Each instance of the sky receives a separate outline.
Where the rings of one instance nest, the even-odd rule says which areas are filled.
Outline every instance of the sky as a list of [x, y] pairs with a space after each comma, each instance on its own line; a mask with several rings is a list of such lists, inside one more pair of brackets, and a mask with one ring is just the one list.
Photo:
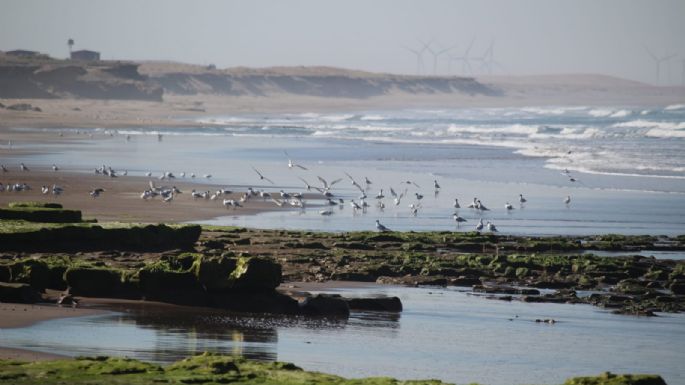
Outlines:
[[[503, 75], [524, 75], [572, 73], [600, 73], [651, 83], [681, 85], [685, 80], [685, 0], [302, 0], [205, 0], [191, 1], [169, 0], [60, 0], [0, 0], [0, 50], [27, 49], [40, 51], [62, 59], [68, 55], [67, 39], [74, 38], [74, 48], [100, 51], [103, 59], [126, 60], [169, 60], [208, 65], [213, 64], [220, 68], [240, 66], [254, 67], [323, 65], [379, 72], [413, 74], [468, 75], [488, 74], [490, 70], [479, 59], [492, 44], [491, 73]], [[424, 50], [421, 68], [417, 68], [417, 57], [406, 48], [417, 50], [427, 43], [435, 51], [451, 49], [439, 56], [435, 68], [432, 54]], [[447, 56], [461, 57], [473, 40], [468, 68], [463, 61], [449, 61]], [[656, 64], [648, 49], [657, 57], [676, 56], [663, 62], [657, 79]]]

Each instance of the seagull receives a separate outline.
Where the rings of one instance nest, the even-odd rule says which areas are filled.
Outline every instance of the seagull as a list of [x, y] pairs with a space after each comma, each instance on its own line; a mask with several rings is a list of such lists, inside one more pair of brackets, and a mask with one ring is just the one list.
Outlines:
[[284, 192], [284, 190], [280, 190], [280, 194], [281, 198], [285, 199], [289, 199], [291, 198], [291, 194]]
[[413, 204], [413, 203], [408, 206], [410, 209], [412, 215], [416, 216], [418, 212], [418, 208], [420, 207], [420, 204]]
[[204, 174], [204, 178], [209, 179], [213, 176], [210, 174]]
[[91, 197], [95, 198], [99, 197], [100, 194], [105, 191], [103, 188], [98, 188], [91, 190], [89, 193]]
[[318, 190], [323, 193], [329, 191], [332, 187], [334, 185], [342, 180], [342, 178], [337, 179], [332, 181], [329, 183], [323, 178], [317, 175], [317, 179], [322, 182], [323, 186], [323, 188]]
[[148, 171], [149, 172], [146, 172], [145, 176], [150, 177], [152, 176], [152, 172]]
[[437, 181], [438, 180], [434, 180], [434, 188], [437, 190], [441, 188]]
[[265, 202], [268, 199], [272, 199], [271, 193], [260, 190], [259, 194], [263, 199]]
[[453, 219], [456, 221], [458, 228], [460, 224], [460, 223], [467, 222], [467, 220], [460, 216], [456, 213], [454, 213], [453, 215]]
[[55, 184], [53, 184], [52, 189], [52, 193], [55, 195], [59, 195], [64, 191], [62, 187], [58, 186]]
[[1, 169], [3, 173], [6, 173], [10, 171], [3, 165], [0, 165], [0, 169]]
[[372, 181], [367, 178], [369, 177], [365, 177], [365, 183], [367, 186], [372, 184]]
[[259, 175], [260, 179], [261, 180], [265, 180], [271, 183], [272, 184], [274, 184], [275, 183], [271, 180], [263, 176], [256, 168], [252, 167], [253, 170]]
[[417, 200], [421, 200], [424, 196], [418, 193], [415, 193], [415, 195]]
[[374, 197], [377, 199], [382, 199], [386, 197], [383, 194], [383, 189], [381, 189], [379, 193]]
[[483, 230], [484, 226], [482, 219], [483, 218], [481, 218], [476, 226], [476, 231], [481, 232], [479, 231]]
[[420, 186], [416, 183], [412, 181], [408, 180], [403, 183], [408, 184], [412, 184], [418, 188], [420, 188]]
[[171, 202], [174, 198], [174, 196], [173, 191], [172, 193], [167, 196], [168, 197], [163, 198], [163, 202], [167, 203]]
[[492, 224], [489, 220], [487, 223], [487, 227], [490, 232], [498, 232], [498, 231], [494, 224]]
[[489, 211], [489, 209], [482, 204], [480, 200], [477, 200], [476, 210], [477, 209], [483, 211]]
[[21, 171], [30, 171], [25, 165], [24, 163], [20, 163], [20, 167]]
[[506, 202], [505, 207], [506, 210], [512, 210], [515, 208], [508, 202]]
[[569, 194], [564, 200], [564, 203], [567, 205], [569, 205], [571, 201], [571, 198]]
[[457, 198], [455, 198], [455, 201], [453, 206], [455, 209], [459, 209], [460, 207], [460, 205]]
[[522, 205], [527, 202], [527, 199], [522, 196], [524, 195], [520, 194], [519, 195], [519, 201], [521, 205]]
[[181, 172], [179, 175], [183, 178], [185, 178], [186, 175], [185, 172]]
[[288, 151], [284, 151], [285, 154], [288, 158], [288, 166], [291, 170], [293, 167], [297, 167], [303, 170], [308, 170], [307, 168], [301, 165], [297, 164], [294, 163], [287, 152]]
[[376, 221], [376, 227], [378, 231], [383, 232], [387, 232], [391, 230], [379, 222], [378, 218]]
[[352, 178], [352, 176], [345, 172], [345, 174], [350, 180], [353, 186], [354, 186], [358, 189], [363, 193], [364, 191], [362, 187]]
[[394, 199], [394, 203], [396, 207], [397, 206], [400, 204], [401, 200], [404, 196], [406, 194], [407, 190], [405, 188], [405, 191], [398, 196], [397, 195]]
[[59, 169], [59, 167], [55, 164], [53, 163], [52, 167], [53, 171], [58, 171]]
[[307, 191], [311, 191], [312, 186], [310, 185], [309, 184], [307, 181], [300, 177], [297, 178], [300, 179], [305, 185], [305, 189], [306, 187]]
[[47, 186], [43, 185], [41, 188], [42, 195], [43, 194], [48, 194], [49, 192], [49, 188]]
[[475, 197], [474, 196], [472, 203], [468, 205], [468, 208], [477, 208], [478, 206], [478, 199]]
[[353, 200], [350, 201], [350, 206], [355, 210], [360, 210], [363, 208]]
[[323, 216], [329, 216], [333, 214], [333, 211], [329, 210], [323, 210], [319, 211], [319, 214]]

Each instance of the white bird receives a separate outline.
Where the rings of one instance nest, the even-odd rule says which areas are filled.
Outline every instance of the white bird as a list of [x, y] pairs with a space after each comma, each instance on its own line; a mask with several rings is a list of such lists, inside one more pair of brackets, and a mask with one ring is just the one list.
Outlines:
[[460, 216], [456, 213], [454, 213], [453, 216], [453, 218], [459, 227], [460, 223], [467, 222], [467, 220]]
[[165, 203], [169, 203], [170, 202], [174, 199], [174, 196], [173, 191], [172, 193], [167, 196], [168, 197], [163, 198], [163, 200]]
[[383, 189], [381, 189], [379, 193], [374, 197], [377, 199], [382, 199], [386, 197], [383, 194]]
[[274, 182], [268, 178], [264, 177], [262, 173], [255, 168], [253, 167], [251, 168], [257, 173], [260, 178], [260, 180], [265, 180], [271, 183], [272, 184], [274, 184]]
[[306, 187], [307, 191], [311, 191], [312, 186], [310, 185], [309, 185], [307, 181], [300, 177], [297, 178], [300, 179], [305, 185], [305, 189]]
[[482, 219], [483, 218], [481, 218], [476, 226], [476, 231], [481, 232], [479, 231], [483, 230], [484, 226]]
[[571, 198], [569, 194], [564, 200], [564, 203], [567, 205], [569, 205], [571, 201]]
[[441, 188], [437, 181], [438, 180], [434, 180], [434, 187], [436, 190]]
[[53, 163], [52, 167], [53, 171], [58, 171], [59, 169], [59, 167], [55, 164]]
[[9, 172], [9, 171], [4, 165], [0, 165], [0, 169], [1, 169], [3, 173]]
[[477, 208], [478, 206], [478, 201], [477, 197], [474, 197], [472, 203], [471, 203], [466, 207], [471, 208]]
[[455, 209], [459, 209], [460, 207], [460, 205], [457, 198], [455, 198], [455, 201], [453, 206]]
[[385, 226], [383, 224], [382, 225], [378, 219], [376, 221], [376, 227], [378, 231], [383, 232], [387, 232], [391, 230]]
[[[203, 198], [203, 194], [199, 192], [197, 192], [194, 188], [191, 192], [191, 194], [192, 198], [196, 199], [199, 198]], [[224, 202], [226, 201], [225, 199]]]
[[145, 173], [145, 176], [150, 177], [152, 176], [152, 172], [149, 171]]
[[483, 205], [481, 201], [479, 200], [477, 200], [476, 210], [477, 209], [483, 211], [489, 211], [489, 209]]
[[280, 195], [282, 199], [289, 199], [291, 198], [291, 194], [284, 192], [284, 190], [280, 190]]
[[20, 163], [20, 167], [21, 171], [30, 171], [25, 165], [24, 163]]
[[185, 178], [186, 174], [185, 172], [181, 172], [179, 175], [183, 178]]
[[350, 201], [350, 206], [355, 210], [360, 210], [363, 208], [353, 200]]
[[494, 224], [489, 221], [487, 223], [487, 227], [489, 231], [494, 232], [498, 232], [498, 231]]
[[195, 173], [192, 173], [190, 174], [191, 178], [195, 178], [196, 177]]
[[329, 210], [320, 210], [319, 213], [320, 215], [325, 216], [329, 216], [333, 214], [333, 211]]
[[204, 174], [204, 178], [209, 179], [213, 176], [210, 174]]
[[42, 195], [43, 194], [48, 194], [49, 192], [49, 188], [47, 186], [43, 185], [41, 188]]
[[294, 163], [290, 157], [290, 155], [284, 149], [284, 152], [286, 156], [288, 159], [288, 166], [291, 170], [293, 167], [297, 167], [303, 170], [308, 170], [308, 169], [301, 165]]
[[505, 207], [506, 210], [512, 210], [515, 208], [508, 202], [506, 202]]
[[415, 195], [417, 200], [421, 200], [424, 196], [418, 193], [415, 193]]

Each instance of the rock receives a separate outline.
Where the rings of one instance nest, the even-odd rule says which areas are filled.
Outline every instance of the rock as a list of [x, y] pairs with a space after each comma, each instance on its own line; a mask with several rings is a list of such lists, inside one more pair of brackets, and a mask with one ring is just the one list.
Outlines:
[[235, 269], [238, 261], [234, 258], [223, 257], [209, 258], [201, 256], [196, 259], [191, 268], [197, 279], [207, 290], [221, 290], [230, 288], [234, 285], [230, 278], [231, 275]]
[[205, 306], [208, 302], [206, 293], [192, 272], [184, 272], [142, 269], [139, 273], [139, 286], [146, 299], [151, 300], [156, 300], [178, 304], [198, 306]]
[[349, 317], [350, 309], [347, 301], [343, 299], [339, 296], [333, 295], [320, 294], [315, 296], [306, 298], [299, 303], [299, 309], [301, 314], [312, 316], [335, 317], [340, 317], [345, 318]]
[[0, 265], [0, 282], [10, 282], [11, 278], [11, 271], [10, 266], [6, 265]]
[[459, 276], [461, 277], [450, 279], [448, 282], [449, 285], [470, 287], [476, 285], [482, 285], [482, 281], [477, 277], [469, 276]]
[[364, 272], [335, 272], [330, 276], [330, 280], [339, 281], [346, 281], [367, 282], [375, 282], [377, 279], [377, 277], [368, 273]]
[[647, 290], [645, 287], [645, 282], [634, 279], [625, 279], [618, 282], [615, 287], [615, 291], [626, 294], [644, 294]]
[[675, 280], [677, 281], [673, 281], [673, 282], [669, 287], [673, 294], [680, 295], [685, 295], [685, 281]]
[[299, 312], [298, 302], [290, 296], [273, 291], [261, 291], [231, 290], [217, 291], [208, 293], [210, 301], [212, 306], [239, 312], [285, 314], [293, 315]]
[[72, 294], [82, 296], [89, 296], [94, 297], [101, 296], [106, 297], [115, 295], [121, 289], [121, 275], [119, 271], [107, 269], [81, 268], [69, 268], [64, 274], [64, 278]]
[[30, 111], [34, 110], [34, 108], [31, 104], [25, 103], [16, 103], [18, 104], [13, 104], [6, 107], [6, 109], [10, 110], [19, 111]]
[[351, 310], [379, 311], [392, 312], [401, 312], [403, 309], [402, 303], [398, 297], [377, 297], [375, 298], [344, 298]]
[[11, 275], [11, 282], [26, 283], [30, 285], [34, 288], [40, 291], [43, 291], [50, 286], [51, 279], [50, 270], [47, 265], [47, 264], [41, 261], [30, 259], [14, 263], [8, 267], [10, 267]]
[[643, 374], [637, 375], [629, 375], [631, 374], [620, 375], [614, 374], [607, 372], [599, 376], [595, 377], [578, 377], [569, 379], [562, 385], [600, 385], [604, 384], [621, 385], [666, 385], [666, 383], [659, 375], [647, 375]]
[[25, 303], [34, 303], [41, 300], [40, 294], [36, 289], [25, 283], [10, 283], [0, 282], [0, 302]]
[[272, 290], [279, 286], [281, 282], [282, 274], [281, 265], [270, 260], [261, 258], [251, 257], [241, 257], [236, 262], [236, 267], [230, 275], [230, 279], [232, 283], [232, 288], [239, 289], [250, 289], [257, 290], [261, 289]]

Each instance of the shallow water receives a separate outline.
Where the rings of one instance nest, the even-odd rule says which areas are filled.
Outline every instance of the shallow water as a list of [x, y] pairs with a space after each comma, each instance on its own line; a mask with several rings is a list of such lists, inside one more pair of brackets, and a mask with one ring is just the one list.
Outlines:
[[[206, 223], [267, 228], [281, 228], [338, 231], [373, 230], [376, 218], [393, 230], [444, 230], [471, 231], [480, 217], [495, 224], [501, 232], [511, 234], [569, 234], [578, 235], [610, 233], [668, 235], [685, 234], [685, 118], [685, 109], [663, 109], [561, 107], [551, 108], [375, 111], [346, 114], [290, 114], [261, 116], [207, 117], [205, 128], [169, 128], [120, 130], [118, 136], [99, 129], [66, 131], [68, 136], [84, 140], [35, 145], [14, 142], [25, 151], [40, 149], [48, 153], [10, 156], [2, 162], [48, 167], [55, 161], [65, 170], [89, 171], [104, 164], [140, 176], [151, 170], [156, 177], [166, 171], [213, 175], [211, 182], [221, 186], [251, 186], [273, 192], [280, 190], [304, 192], [302, 178], [312, 185], [319, 185], [317, 175], [330, 181], [343, 178], [332, 190], [339, 198], [358, 200], [361, 193], [351, 186], [345, 171], [362, 184], [365, 176], [373, 182], [366, 192], [371, 207], [364, 213], [354, 213], [346, 203], [342, 210], [335, 208], [331, 217], [320, 217], [321, 201], [310, 201], [308, 211], [284, 211], [244, 217], [237, 211], [229, 213], [217, 202], [217, 219]], [[477, 196], [491, 210], [481, 213], [463, 208], [458, 213], [469, 221], [457, 228], [452, 218], [454, 198], [459, 198], [462, 208], [467, 205]], [[288, 169], [285, 149], [296, 162], [304, 164], [309, 170]], [[250, 166], [258, 167], [275, 185], [261, 183]], [[402, 202], [395, 207], [389, 192], [391, 187], [399, 194], [407, 190]], [[379, 211], [374, 198], [383, 188], [386, 208]], [[416, 217], [411, 214], [408, 204], [421, 204]], [[561, 170], [567, 167], [577, 182], [571, 182]], [[519, 193], [529, 199], [525, 206], [518, 205]], [[439, 194], [434, 194], [433, 181], [441, 183]], [[562, 203], [567, 194], [573, 198], [569, 206]], [[515, 210], [504, 210], [506, 201], [514, 205]], [[156, 132], [164, 133], [163, 141], [157, 141]], [[131, 140], [127, 142], [122, 134], [131, 134]], [[419, 186], [402, 183], [410, 179]], [[419, 193], [425, 197], [419, 201], [414, 194]], [[84, 133], [94, 134], [90, 140]]]
[[[330, 291], [351, 296], [377, 294], [397, 295], [402, 299], [405, 311], [399, 315], [375, 313], [355, 313], [345, 322], [306, 321], [301, 319], [247, 318], [227, 316], [208, 316], [201, 312], [174, 313], [167, 310], [54, 320], [21, 329], [0, 329], [0, 340], [4, 346], [19, 347], [71, 355], [94, 354], [122, 355], [158, 362], [169, 362], [189, 354], [207, 350], [244, 355], [255, 359], [293, 362], [306, 369], [333, 373], [350, 377], [373, 376], [390, 376], [402, 378], [436, 378], [457, 383], [510, 384], [558, 384], [570, 376], [599, 374], [604, 371], [658, 373], [671, 385], [685, 384], [685, 375], [680, 366], [685, 353], [685, 314], [664, 314], [651, 318], [616, 315], [589, 305], [537, 304], [488, 300], [455, 289], [384, 287]], [[555, 325], [535, 323], [537, 319], [552, 318], [558, 321]]]

